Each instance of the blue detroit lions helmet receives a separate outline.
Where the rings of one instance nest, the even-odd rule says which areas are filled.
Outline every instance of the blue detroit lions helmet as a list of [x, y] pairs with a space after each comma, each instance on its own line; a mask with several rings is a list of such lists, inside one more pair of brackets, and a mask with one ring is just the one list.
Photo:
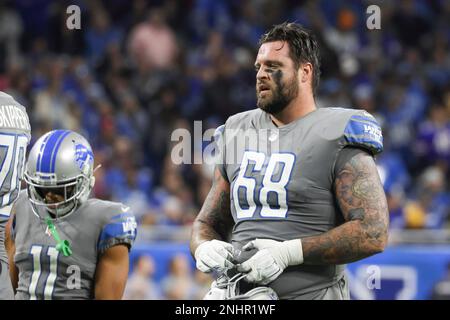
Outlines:
[[[27, 186], [28, 196], [34, 212], [38, 217], [43, 218], [48, 215], [45, 211], [50, 212], [55, 218], [66, 216], [75, 211], [80, 204], [87, 200], [95, 182], [94, 174], [94, 157], [91, 146], [84, 137], [77, 133], [69, 130], [54, 130], [46, 134], [38, 139], [30, 151], [24, 175]], [[47, 203], [46, 196], [47, 192], [52, 192], [63, 197], [64, 200], [56, 203]]]

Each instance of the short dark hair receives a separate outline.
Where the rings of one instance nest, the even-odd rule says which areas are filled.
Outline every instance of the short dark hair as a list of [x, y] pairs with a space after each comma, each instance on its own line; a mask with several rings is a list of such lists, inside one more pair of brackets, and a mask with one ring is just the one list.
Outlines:
[[267, 42], [284, 41], [289, 44], [289, 54], [294, 63], [295, 67], [298, 68], [303, 63], [308, 62], [312, 64], [313, 68], [312, 90], [313, 90], [314, 95], [319, 84], [320, 76], [320, 57], [318, 44], [315, 36], [311, 32], [311, 31], [296, 23], [290, 23], [286, 22], [274, 26], [261, 37], [259, 41], [259, 46]]

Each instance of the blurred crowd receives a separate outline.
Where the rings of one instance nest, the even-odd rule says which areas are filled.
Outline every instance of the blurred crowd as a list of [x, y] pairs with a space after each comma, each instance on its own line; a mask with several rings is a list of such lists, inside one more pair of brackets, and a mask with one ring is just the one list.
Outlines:
[[156, 277], [155, 272], [156, 264], [153, 257], [147, 254], [139, 255], [134, 262], [134, 268], [128, 279], [124, 294], [123, 299], [128, 300], [201, 300], [209, 290], [212, 282], [211, 276], [192, 268], [191, 261], [187, 255], [179, 253], [175, 255], [171, 258], [167, 267], [167, 271], [159, 278]]
[[[72, 129], [85, 135], [93, 146], [96, 160], [103, 165], [96, 173], [95, 195], [100, 198], [121, 201], [131, 206], [141, 225], [165, 226], [169, 229], [190, 225], [204, 200], [211, 184], [211, 168], [200, 165], [175, 165], [171, 160], [171, 133], [178, 128], [192, 129], [195, 120], [202, 120], [203, 130], [220, 126], [231, 114], [255, 108], [255, 80], [254, 61], [259, 37], [272, 25], [285, 21], [296, 21], [314, 31], [321, 46], [322, 74], [316, 103], [321, 107], [344, 107], [363, 108], [375, 116], [383, 127], [385, 151], [378, 159], [379, 170], [388, 198], [392, 229], [448, 228], [450, 201], [450, 92], [450, 2], [445, 0], [360, 1], [258, 0], [133, 0], [76, 1], [16, 0], [0, 2], [0, 90], [8, 92], [27, 108], [32, 124], [33, 142], [44, 133], [56, 128]], [[182, 278], [185, 269], [183, 257], [173, 261], [171, 276], [164, 280], [164, 296], [171, 297], [171, 289]], [[366, 9], [371, 3], [381, 7], [381, 30], [368, 30]], [[81, 9], [81, 30], [68, 30], [66, 7], [76, 3]], [[133, 279], [139, 285], [139, 278], [152, 271], [152, 263], [143, 259]], [[202, 278], [192, 288], [201, 286]]]

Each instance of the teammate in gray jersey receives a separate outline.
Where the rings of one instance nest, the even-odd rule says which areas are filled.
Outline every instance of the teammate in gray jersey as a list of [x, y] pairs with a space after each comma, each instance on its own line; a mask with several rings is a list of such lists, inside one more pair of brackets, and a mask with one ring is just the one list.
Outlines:
[[13, 291], [9, 277], [8, 259], [5, 249], [5, 227], [11, 213], [11, 207], [19, 194], [25, 161], [26, 154], [26, 150], [30, 140], [30, 126], [28, 116], [25, 108], [16, 101], [12, 96], [0, 91], [0, 300], [10, 300], [14, 298]]
[[202, 208], [193, 225], [191, 240], [191, 251], [196, 260], [197, 268], [204, 272], [218, 271], [233, 268], [245, 273], [247, 282], [257, 286], [266, 285], [272, 288], [280, 299], [349, 299], [348, 285], [344, 272], [345, 265], [383, 251], [387, 242], [388, 214], [386, 199], [373, 157], [383, 150], [382, 131], [375, 119], [363, 110], [336, 108], [316, 108], [314, 94], [319, 81], [318, 45], [313, 35], [298, 24], [284, 23], [275, 27], [262, 36], [255, 64], [256, 78], [257, 109], [231, 116], [217, 131], [220, 163], [216, 166], [213, 185]]
[[121, 299], [126, 282], [129, 266], [129, 251], [136, 236], [136, 221], [129, 209], [121, 204], [92, 198], [88, 199], [95, 182], [94, 173], [94, 157], [90, 144], [80, 135], [70, 130], [55, 130], [44, 135], [35, 144], [30, 152], [26, 168], [25, 177], [28, 192], [22, 191], [12, 209], [13, 213], [7, 229], [7, 235], [11, 240], [9, 256], [15, 265], [11, 267], [11, 278], [16, 292], [15, 299]]

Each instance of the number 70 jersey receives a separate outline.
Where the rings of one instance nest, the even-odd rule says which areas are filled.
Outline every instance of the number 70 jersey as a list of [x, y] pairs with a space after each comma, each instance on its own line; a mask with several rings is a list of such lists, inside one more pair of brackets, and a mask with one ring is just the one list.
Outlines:
[[11, 205], [17, 198], [20, 191], [20, 186], [25, 166], [26, 154], [26, 150], [30, 140], [31, 133], [31, 129], [28, 116], [25, 108], [16, 101], [9, 95], [0, 91], [0, 260], [7, 262], [7, 256], [4, 247], [4, 230], [6, 223], [9, 218], [11, 209]]
[[20, 190], [20, 181], [22, 178], [26, 155], [26, 149], [30, 140], [31, 130], [28, 117], [25, 108], [14, 100], [12, 97], [0, 91], [0, 207], [4, 207], [10, 205], [17, 197]]

